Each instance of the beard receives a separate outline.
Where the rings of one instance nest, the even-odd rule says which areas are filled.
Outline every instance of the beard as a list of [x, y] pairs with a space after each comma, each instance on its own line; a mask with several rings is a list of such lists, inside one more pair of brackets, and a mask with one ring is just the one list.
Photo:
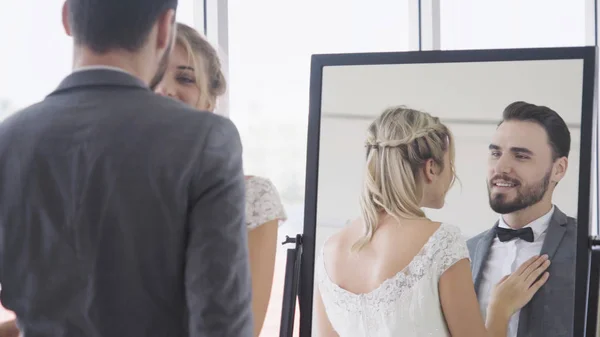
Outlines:
[[173, 45], [172, 43], [173, 37], [171, 37], [169, 43], [169, 47], [167, 48], [160, 61], [156, 72], [149, 85], [150, 88], [153, 92], [162, 80], [165, 74], [168, 67], [169, 59]]
[[520, 185], [519, 182], [506, 176], [493, 177], [492, 181], [499, 178], [517, 184], [514, 188], [516, 189], [516, 197], [512, 200], [508, 202], [506, 193], [498, 193], [492, 196], [491, 187], [492, 183], [490, 180], [487, 185], [489, 198], [489, 204], [493, 211], [500, 214], [506, 214], [516, 212], [540, 202], [543, 198], [548, 188], [551, 174], [551, 170], [549, 170], [541, 180], [531, 185]]

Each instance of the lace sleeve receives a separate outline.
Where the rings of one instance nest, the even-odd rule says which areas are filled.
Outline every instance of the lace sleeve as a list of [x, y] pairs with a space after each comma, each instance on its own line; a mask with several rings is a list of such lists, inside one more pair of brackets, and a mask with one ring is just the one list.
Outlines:
[[438, 267], [438, 277], [439, 277], [454, 264], [462, 259], [467, 258], [470, 262], [470, 257], [466, 243], [460, 230], [458, 227], [450, 225], [445, 225], [443, 237], [438, 242], [438, 248], [436, 254], [436, 263]]
[[258, 177], [250, 177], [246, 179], [246, 221], [248, 229], [253, 229], [273, 220], [279, 220], [280, 226], [283, 221], [287, 220], [287, 216], [284, 209], [279, 195], [274, 185], [269, 179]]

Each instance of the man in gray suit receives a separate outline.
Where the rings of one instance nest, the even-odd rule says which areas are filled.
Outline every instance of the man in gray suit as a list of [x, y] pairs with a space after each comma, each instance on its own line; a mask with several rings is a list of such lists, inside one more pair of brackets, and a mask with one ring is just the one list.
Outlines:
[[194, 110], [177, 101], [154, 94], [150, 88], [161, 80], [174, 39], [176, 0], [67, 0], [63, 9], [63, 25], [74, 40], [74, 72], [41, 102], [16, 113], [0, 124], [0, 280], [2, 288], [2, 304], [16, 314], [19, 329], [25, 337], [46, 336], [100, 337], [127, 336], [182, 336], [239, 337], [252, 336], [251, 291], [245, 221], [245, 192], [240, 138], [231, 121], [211, 113]]
[[576, 220], [566, 215], [551, 202], [555, 187], [564, 176], [567, 169], [570, 146], [570, 133], [563, 119], [554, 111], [547, 107], [521, 102], [516, 102], [509, 105], [503, 113], [503, 120], [496, 130], [489, 148], [488, 190], [491, 209], [502, 215], [493, 228], [472, 238], [468, 242], [475, 287], [484, 317], [492, 288], [503, 276], [511, 273], [531, 256], [547, 254], [551, 262], [548, 281], [521, 311], [514, 314], [509, 323], [508, 337], [563, 337], [572, 336], [574, 286], [576, 243]]

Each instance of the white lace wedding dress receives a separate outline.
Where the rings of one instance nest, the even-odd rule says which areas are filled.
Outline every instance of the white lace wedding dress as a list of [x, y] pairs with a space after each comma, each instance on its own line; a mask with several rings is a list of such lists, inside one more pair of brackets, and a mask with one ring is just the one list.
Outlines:
[[458, 261], [469, 256], [465, 241], [457, 227], [443, 223], [413, 259], [401, 272], [383, 282], [378, 288], [366, 294], [355, 294], [341, 288], [330, 280], [326, 272], [322, 250], [317, 265], [317, 278], [319, 289], [329, 320], [340, 337], [393, 337], [450, 336], [446, 325], [439, 298], [438, 283], [440, 276], [451, 266]]
[[285, 211], [279, 194], [273, 183], [269, 179], [256, 176], [247, 176], [245, 180], [246, 186], [246, 225], [248, 230], [252, 230], [272, 220], [278, 220], [280, 227], [287, 219], [287, 215]]

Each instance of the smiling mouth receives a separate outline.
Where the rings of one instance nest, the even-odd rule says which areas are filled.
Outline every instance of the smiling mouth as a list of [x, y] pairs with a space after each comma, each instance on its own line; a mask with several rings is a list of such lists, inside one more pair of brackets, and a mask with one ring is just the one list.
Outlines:
[[503, 189], [507, 189], [516, 187], [519, 184], [502, 180], [495, 180], [497, 181], [493, 181], [492, 186], [496, 188]]

